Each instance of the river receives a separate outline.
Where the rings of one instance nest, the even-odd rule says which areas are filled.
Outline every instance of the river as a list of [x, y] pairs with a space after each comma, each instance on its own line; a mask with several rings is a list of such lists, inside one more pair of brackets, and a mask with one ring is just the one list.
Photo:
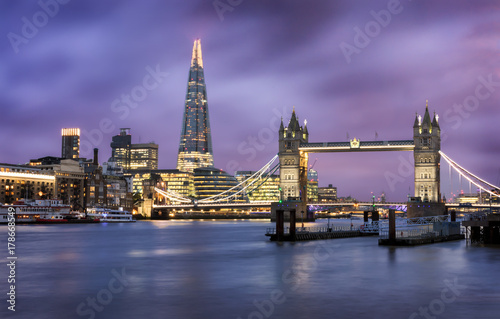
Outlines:
[[[108, 318], [243, 318], [500, 318], [500, 289], [498, 273], [500, 269], [500, 247], [478, 247], [459, 241], [414, 247], [378, 247], [377, 237], [366, 237], [290, 243], [272, 243], [264, 235], [266, 228], [274, 226], [269, 222], [260, 220], [208, 221], [179, 220], [175, 221], [143, 221], [127, 224], [39, 225], [18, 226], [16, 236], [16, 313], [7, 309], [8, 278], [6, 226], [0, 226], [4, 247], [2, 255], [4, 262], [0, 269], [0, 287], [5, 300], [1, 303], [0, 318]], [[330, 220], [336, 225], [347, 225], [348, 220]], [[324, 226], [327, 220], [319, 220], [313, 226]]]

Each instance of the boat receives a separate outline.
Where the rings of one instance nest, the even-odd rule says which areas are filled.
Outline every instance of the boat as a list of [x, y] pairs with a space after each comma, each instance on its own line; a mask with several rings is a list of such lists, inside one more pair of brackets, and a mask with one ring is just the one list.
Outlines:
[[9, 209], [14, 208], [15, 210], [15, 220], [16, 224], [50, 224], [73, 223], [99, 223], [99, 218], [87, 218], [82, 214], [78, 212], [72, 212], [70, 205], [63, 204], [63, 201], [59, 199], [45, 199], [43, 200], [23, 200], [14, 202], [12, 205], [0, 204], [0, 224], [4, 224], [8, 223], [9, 217]]
[[87, 208], [86, 216], [89, 218], [98, 218], [102, 222], [134, 222], [137, 221], [133, 219], [131, 213], [127, 211], [122, 209], [118, 209], [96, 208]]
[[55, 222], [60, 222], [65, 221], [64, 214], [70, 214], [71, 206], [63, 204], [62, 200], [54, 199], [48, 199], [44, 200], [23, 200], [14, 202], [12, 205], [0, 205], [0, 224], [4, 224], [8, 222], [9, 216], [9, 209], [15, 208], [16, 223], [35, 223], [39, 220], [49, 220]]

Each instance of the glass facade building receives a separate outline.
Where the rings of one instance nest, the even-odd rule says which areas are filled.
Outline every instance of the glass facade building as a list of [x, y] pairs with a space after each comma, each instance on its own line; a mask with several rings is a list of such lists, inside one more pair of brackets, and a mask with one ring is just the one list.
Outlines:
[[143, 181], [150, 179], [154, 175], [158, 175], [161, 181], [159, 187], [163, 189], [168, 189], [186, 197], [192, 197], [195, 195], [194, 180], [194, 174], [191, 172], [184, 172], [174, 169], [160, 169], [156, 170], [142, 170], [134, 171], [133, 175], [133, 192], [143, 193]]
[[185, 102], [177, 164], [177, 170], [192, 172], [194, 169], [202, 167], [213, 167], [213, 156], [207, 97], [200, 40], [198, 39], [194, 43]]
[[[198, 168], [194, 170], [194, 184], [197, 198], [202, 199], [216, 195], [230, 189], [238, 184], [238, 182], [235, 177], [219, 169], [213, 168]], [[237, 202], [245, 202], [249, 199], [242, 192], [232, 201]], [[236, 188], [226, 194], [227, 196], [236, 193], [240, 188]]]
[[[268, 201], [275, 202], [279, 200], [279, 193], [280, 177], [277, 175], [271, 175], [266, 181], [263, 176], [255, 182], [250, 188], [253, 189], [253, 186], [261, 185], [251, 193], [245, 193], [250, 201]], [[235, 176], [238, 182], [239, 183], [251, 177], [256, 171], [235, 171]], [[256, 178], [248, 180], [248, 183], [252, 183]]]
[[318, 172], [312, 169], [309, 169], [308, 173], [307, 190], [307, 197], [309, 201], [313, 202], [317, 202], [318, 200]]

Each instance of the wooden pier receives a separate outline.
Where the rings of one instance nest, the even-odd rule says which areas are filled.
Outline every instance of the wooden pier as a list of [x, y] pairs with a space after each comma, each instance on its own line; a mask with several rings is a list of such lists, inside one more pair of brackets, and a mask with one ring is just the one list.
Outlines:
[[500, 244], [500, 214], [485, 214], [481, 215], [471, 215], [469, 220], [463, 221], [462, 224], [466, 228], [466, 232], [468, 237], [472, 243], [495, 244]]
[[291, 234], [289, 228], [285, 229], [282, 234], [278, 234], [275, 228], [268, 228], [265, 235], [270, 237], [270, 241], [300, 241], [317, 240], [341, 238], [345, 238], [365, 236], [377, 236], [379, 233], [364, 233], [356, 228], [352, 228], [348, 226], [342, 227], [301, 227], [296, 229], [295, 234]]

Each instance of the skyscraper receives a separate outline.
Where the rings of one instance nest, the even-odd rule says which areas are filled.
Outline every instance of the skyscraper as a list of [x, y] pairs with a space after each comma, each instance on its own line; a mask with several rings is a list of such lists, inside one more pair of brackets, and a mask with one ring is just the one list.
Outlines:
[[120, 134], [112, 137], [112, 142], [110, 145], [112, 149], [112, 157], [118, 166], [120, 166], [125, 170], [131, 170], [144, 169], [153, 170], [158, 168], [158, 145], [152, 142], [150, 143], [132, 144], [131, 139], [130, 128], [120, 128]]
[[194, 43], [188, 81], [184, 112], [177, 163], [177, 170], [192, 172], [195, 168], [206, 167], [213, 167], [213, 156], [210, 125], [205, 81], [200, 40], [198, 38]]
[[63, 128], [61, 134], [62, 132], [62, 153], [61, 157], [65, 159], [74, 159], [79, 158], [80, 133], [80, 128]]

